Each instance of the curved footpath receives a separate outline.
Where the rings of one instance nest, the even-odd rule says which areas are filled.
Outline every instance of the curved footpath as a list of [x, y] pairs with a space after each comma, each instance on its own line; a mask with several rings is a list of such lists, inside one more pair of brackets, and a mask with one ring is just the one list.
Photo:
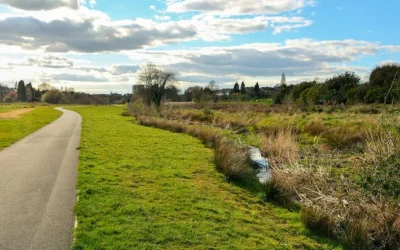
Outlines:
[[0, 152], [0, 249], [4, 250], [13, 249], [38, 249], [42, 250], [51, 249], [69, 249], [72, 242], [75, 217], [73, 211], [73, 207], [76, 201], [76, 177], [79, 152], [77, 148], [80, 142], [81, 124], [81, 118], [77, 113], [59, 108], [64, 113], [59, 119]]

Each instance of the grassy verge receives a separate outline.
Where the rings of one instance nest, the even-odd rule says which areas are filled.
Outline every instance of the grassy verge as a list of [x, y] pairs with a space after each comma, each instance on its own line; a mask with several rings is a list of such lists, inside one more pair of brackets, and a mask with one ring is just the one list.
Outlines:
[[[21, 117], [17, 119], [8, 119], [0, 120], [0, 150], [14, 143], [48, 124], [57, 119], [62, 113], [59, 111], [52, 108], [46, 107], [38, 107], [33, 110], [27, 113], [21, 115]], [[8, 111], [12, 110], [10, 105]], [[0, 110], [4, 106], [0, 105]]]
[[4, 113], [20, 109], [29, 108], [35, 106], [29, 103], [19, 103], [9, 104], [3, 103], [1, 104], [0, 105], [0, 113]]
[[122, 117], [123, 107], [78, 107], [73, 109], [83, 116], [83, 129], [78, 181], [79, 199], [76, 209], [79, 224], [76, 233], [75, 249], [211, 249], [215, 248], [252, 249], [331, 249], [336, 247], [332, 243], [309, 232], [301, 223], [299, 213], [286, 210], [262, 201], [260, 192], [252, 192], [226, 182], [224, 176], [216, 170], [213, 151], [191, 136], [136, 125], [131, 117]]

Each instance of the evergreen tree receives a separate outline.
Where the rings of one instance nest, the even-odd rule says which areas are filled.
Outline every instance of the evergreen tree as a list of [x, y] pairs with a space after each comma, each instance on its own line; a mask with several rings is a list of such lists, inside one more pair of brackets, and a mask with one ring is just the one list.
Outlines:
[[242, 81], [240, 89], [241, 94], [246, 94], [246, 89], [244, 81]]
[[280, 86], [281, 85], [282, 86], [286, 86], [286, 77], [284, 72], [282, 75], [281, 82]]
[[233, 89], [233, 93], [239, 93], [240, 91], [240, 90], [238, 82], [236, 82]]
[[261, 96], [260, 95], [260, 90], [259, 83], [257, 82], [254, 88], [254, 92], [255, 92], [257, 97]]
[[33, 102], [35, 98], [36, 93], [34, 92], [36, 92], [31, 83], [27, 84], [25, 88], [26, 90], [26, 101], [31, 102]]
[[26, 92], [25, 85], [24, 81], [21, 80], [18, 84], [17, 95], [18, 93], [18, 100], [23, 102], [26, 101]]

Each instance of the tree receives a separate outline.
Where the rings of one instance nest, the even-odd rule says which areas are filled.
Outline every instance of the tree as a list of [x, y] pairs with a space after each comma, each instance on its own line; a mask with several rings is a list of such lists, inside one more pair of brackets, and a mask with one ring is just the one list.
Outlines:
[[234, 85], [233, 92], [234, 93], [240, 93], [240, 88], [238, 83], [237, 81]]
[[7, 97], [7, 95], [11, 92], [9, 91], [13, 90], [6, 85], [4, 85], [0, 83], [0, 100], [1, 100], [6, 97]]
[[383, 102], [390, 103], [400, 99], [400, 64], [388, 63], [390, 64], [385, 64], [375, 67], [371, 73], [368, 85], [369, 89], [375, 89], [375, 94], [373, 91], [369, 91], [368, 100], [370, 102]]
[[187, 89], [184, 94], [185, 96], [186, 101], [193, 102], [191, 101], [198, 102], [201, 100], [203, 93], [203, 88], [198, 86], [194, 86]]
[[212, 92], [216, 91], [218, 88], [218, 87], [215, 81], [213, 80], [209, 82], [208, 87]]
[[261, 96], [260, 95], [260, 90], [259, 83], [257, 82], [254, 87], [254, 91], [257, 97]]
[[53, 86], [47, 83], [43, 83], [41, 84], [36, 88], [40, 91], [49, 91], [55, 89]]
[[29, 84], [27, 84], [25, 88], [26, 88], [26, 101], [30, 102], [34, 101], [35, 97], [35, 90], [30, 82]]
[[56, 89], [54, 89], [45, 93], [42, 97], [42, 101], [53, 104], [57, 104], [62, 103], [64, 96], [62, 92]]
[[11, 92], [7, 95], [10, 97], [14, 100], [16, 100], [18, 96], [16, 92], [14, 91], [9, 91]]
[[175, 102], [180, 101], [180, 95], [179, 97], [180, 91], [176, 86], [170, 86], [165, 89], [165, 98], [169, 101]]
[[329, 79], [324, 83], [326, 86], [327, 91], [324, 98], [325, 100], [329, 100], [334, 103], [340, 104], [341, 103], [346, 103], [346, 95], [348, 91], [354, 88], [358, 87], [361, 81], [360, 77], [354, 74], [356, 73], [353, 72], [345, 72]]
[[154, 64], [148, 62], [141, 70], [139, 74], [139, 81], [144, 84], [146, 89], [147, 95], [147, 102], [150, 106], [153, 102], [156, 106], [160, 106], [165, 93], [165, 88], [170, 85], [175, 81], [175, 74], [170, 72], [164, 71], [160, 69]]
[[286, 78], [285, 73], [282, 73], [281, 81], [280, 85], [282, 86], [286, 86]]
[[244, 81], [242, 81], [240, 89], [241, 94], [246, 94], [246, 89]]
[[18, 84], [17, 95], [18, 93], [18, 100], [24, 102], [26, 101], [26, 92], [25, 85], [24, 81], [21, 80]]

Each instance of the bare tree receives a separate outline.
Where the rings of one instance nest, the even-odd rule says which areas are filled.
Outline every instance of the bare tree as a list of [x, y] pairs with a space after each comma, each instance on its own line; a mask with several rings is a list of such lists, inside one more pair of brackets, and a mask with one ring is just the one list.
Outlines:
[[215, 91], [218, 90], [218, 86], [215, 81], [216, 80], [213, 80], [209, 82], [208, 87], [213, 93]]
[[164, 71], [156, 66], [155, 64], [149, 63], [143, 66], [139, 74], [139, 80], [144, 86], [145, 84], [147, 98], [147, 102], [150, 106], [153, 102], [156, 106], [160, 106], [165, 93], [166, 87], [174, 83], [175, 79], [175, 74], [170, 72]]

